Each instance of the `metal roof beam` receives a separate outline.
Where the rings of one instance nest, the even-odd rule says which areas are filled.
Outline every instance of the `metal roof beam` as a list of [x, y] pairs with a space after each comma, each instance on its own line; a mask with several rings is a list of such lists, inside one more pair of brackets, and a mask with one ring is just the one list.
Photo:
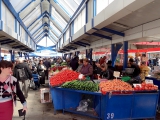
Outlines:
[[25, 47], [21, 45], [20, 46], [16, 46], [12, 47], [13, 49]]
[[72, 44], [75, 44], [80, 46], [87, 47], [85, 45], [75, 42]]
[[84, 33], [88, 35], [93, 35], [99, 37], [107, 39], [112, 40], [112, 37], [106, 36], [98, 33], [94, 33], [90, 34], [88, 33]]
[[54, 8], [58, 14], [60, 14], [68, 23], [70, 19], [70, 18], [68, 14], [64, 11], [63, 11], [61, 7], [53, 1], [52, 3], [51, 1], [51, 4]]
[[32, 3], [37, 0], [33, 0], [30, 2], [17, 13], [19, 14], [25, 9]]
[[43, 18], [43, 17], [46, 13], [45, 12], [42, 14], [34, 21], [26, 28], [29, 29], [29, 27], [30, 27], [38, 20], [42, 18]]
[[37, 43], [37, 40], [40, 40], [38, 39], [44, 35], [46, 34], [42, 33], [43, 34], [39, 35], [40, 36], [36, 39], [35, 40]]
[[78, 43], [90, 46], [90, 44], [88, 43], [86, 43], [79, 41], [76, 42]]
[[52, 35], [50, 32], [48, 32], [52, 37], [53, 38], [56, 40], [58, 40], [58, 38], [56, 38], [53, 36]]
[[36, 42], [37, 44], [46, 36], [44, 35], [37, 41]]
[[78, 49], [77, 48], [71, 47], [72, 46], [67, 46], [66, 48], [74, 50]]
[[49, 36], [48, 37], [52, 42], [56, 44], [57, 41], [56, 41]]
[[2, 42], [6, 42], [12, 40], [10, 39], [6, 39], [4, 40], [0, 40], [0, 44]]
[[28, 15], [35, 10], [37, 6], [39, 6], [41, 2], [38, 4], [36, 4], [38, 5], [34, 7], [31, 11], [31, 12], [30, 12], [21, 19], [24, 20]]
[[89, 0], [82, 0], [82, 1], [77, 9], [70, 19], [70, 20], [67, 25], [63, 31], [63, 32], [60, 36], [59, 38], [63, 37], [62, 36], [67, 30], [71, 24], [77, 17], [81, 11], [82, 11], [85, 6], [82, 8], [82, 6]]
[[119, 32], [105, 27], [100, 30], [102, 30], [106, 32], [112, 33], [123, 37], [125, 36], [125, 33]]
[[27, 28], [24, 24], [22, 20], [19, 16], [17, 12], [15, 10], [11, 4], [9, 0], [3, 0], [3, 1], [6, 6], [10, 11], [12, 14], [17, 20], [17, 22], [18, 20], [20, 24], [28, 34], [33, 41], [34, 42], [35, 42], [33, 38], [32, 37], [32, 36]]
[[45, 30], [39, 34], [35, 39], [35, 40], [42, 34], [46, 32], [48, 32], [48, 30]]
[[46, 23], [44, 23], [44, 24], [40, 26], [40, 27], [36, 29], [34, 33], [33, 32], [32, 37], [37, 31], [45, 26], [49, 27], [47, 26], [50, 26]]
[[16, 42], [13, 40], [6, 42], [2, 42], [1, 45], [12, 43]]

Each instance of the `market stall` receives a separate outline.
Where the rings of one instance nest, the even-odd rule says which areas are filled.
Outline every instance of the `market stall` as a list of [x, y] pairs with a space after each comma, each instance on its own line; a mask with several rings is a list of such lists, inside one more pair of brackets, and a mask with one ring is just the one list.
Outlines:
[[132, 84], [132, 85], [119, 79], [115, 79], [111, 81], [109, 80], [95, 80], [93, 81], [89, 80], [85, 80], [85, 78], [79, 79], [79, 73], [77, 73], [71, 70], [65, 69], [67, 70], [63, 70], [54, 76], [53, 75], [50, 79], [50, 83], [51, 87], [50, 88], [52, 100], [54, 108], [55, 115], [57, 110], [62, 110], [64, 114], [66, 112], [64, 111], [71, 112], [77, 114], [85, 115], [91, 117], [104, 120], [115, 119], [122, 119], [120, 120], [129, 119], [144, 119], [151, 118], [155, 119], [158, 101], [159, 96], [158, 87], [151, 83], [145, 82], [141, 84]]

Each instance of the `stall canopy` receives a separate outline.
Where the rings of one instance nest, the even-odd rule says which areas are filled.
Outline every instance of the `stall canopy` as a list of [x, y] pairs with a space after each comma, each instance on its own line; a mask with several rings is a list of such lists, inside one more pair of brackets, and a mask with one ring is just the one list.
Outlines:
[[54, 43], [55, 45], [58, 40], [58, 39], [65, 28], [70, 19], [76, 11], [80, 4], [81, 4], [82, 0], [10, 0], [10, 2], [14, 8], [15, 10], [19, 15], [19, 16], [27, 28], [30, 32], [34, 39], [37, 44], [46, 37], [52, 41], [52, 46]]

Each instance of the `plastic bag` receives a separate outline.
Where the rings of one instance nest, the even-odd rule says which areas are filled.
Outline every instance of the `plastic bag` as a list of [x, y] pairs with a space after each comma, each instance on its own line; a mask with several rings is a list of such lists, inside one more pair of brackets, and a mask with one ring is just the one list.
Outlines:
[[77, 111], [86, 112], [88, 109], [88, 104], [87, 100], [81, 100], [78, 107], [77, 106]]
[[33, 80], [30, 80], [30, 82], [29, 87], [33, 89], [35, 88], [35, 84]]

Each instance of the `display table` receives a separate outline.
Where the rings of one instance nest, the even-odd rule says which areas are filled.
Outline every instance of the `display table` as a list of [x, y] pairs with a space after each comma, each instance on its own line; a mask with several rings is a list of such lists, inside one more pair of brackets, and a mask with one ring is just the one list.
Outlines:
[[[160, 84], [160, 80], [157, 80], [157, 78], [151, 77], [146, 77], [146, 79], [151, 80], [153, 80], [154, 85], [157, 85], [158, 87], [158, 89], [160, 90]], [[159, 91], [159, 97], [158, 106], [159, 111], [160, 109], [160, 91]]]
[[[77, 114], [85, 115], [99, 119], [106, 120], [115, 120], [113, 119], [120, 120], [140, 119], [150, 118], [154, 118], [155, 120], [158, 100], [159, 96], [159, 92], [149, 93], [140, 93], [122, 94], [112, 95], [106, 94], [108, 95], [102, 95], [102, 94], [98, 92], [93, 92], [83, 91], [77, 90], [65, 89], [58, 87], [54, 88], [50, 87], [51, 92], [52, 100], [54, 107], [54, 112], [56, 115], [56, 110], [63, 110], [63, 114], [66, 111], [71, 112]], [[84, 94], [94, 96], [94, 109], [97, 114], [92, 114], [88, 112], [77, 112], [76, 109], [78, 106]]]

